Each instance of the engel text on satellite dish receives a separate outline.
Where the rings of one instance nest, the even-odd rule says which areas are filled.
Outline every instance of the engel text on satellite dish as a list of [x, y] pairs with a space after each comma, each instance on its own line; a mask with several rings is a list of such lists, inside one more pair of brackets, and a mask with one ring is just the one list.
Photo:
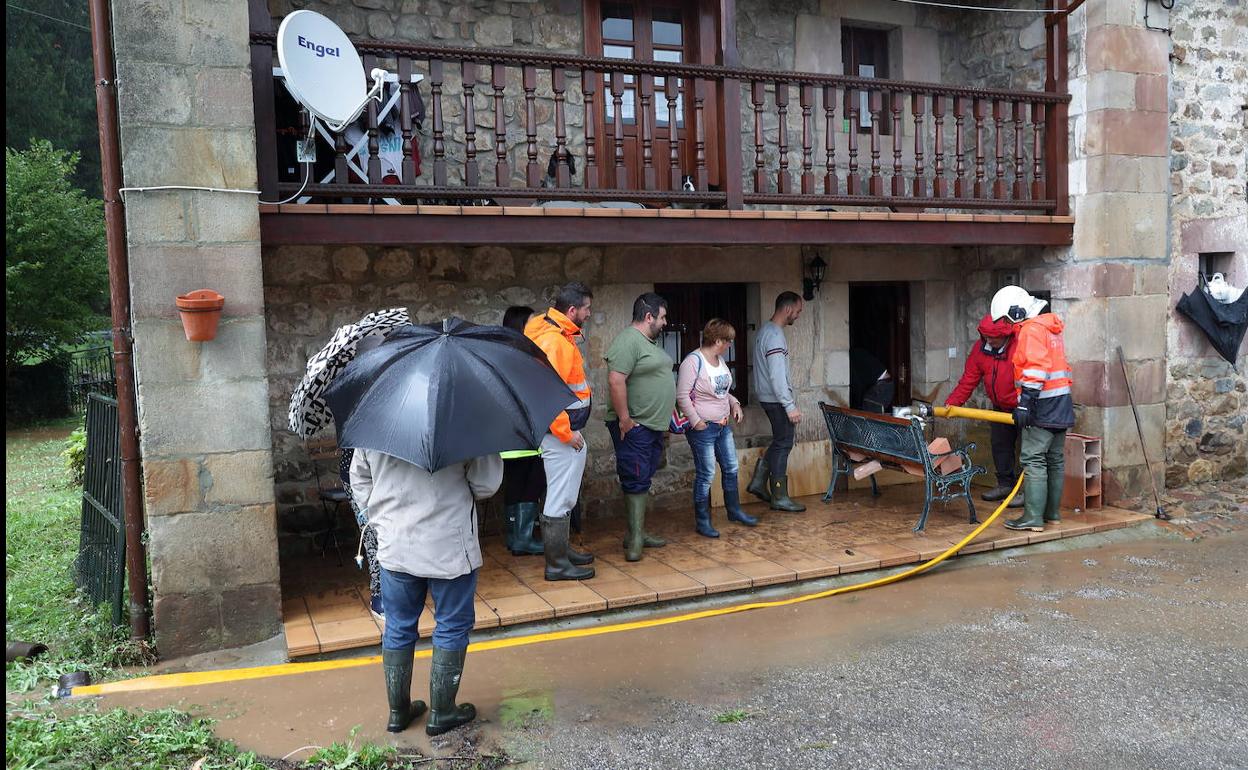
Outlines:
[[340, 131], [359, 116], [370, 99], [379, 99], [385, 75], [384, 70], [374, 69], [370, 74], [373, 81], [372, 89], [366, 89], [365, 72], [360, 58], [349, 38], [334, 22], [322, 15], [308, 10], [297, 10], [286, 16], [279, 27], [277, 39], [277, 52], [286, 87], [296, 99], [333, 131]]
[[301, 35], [297, 37], [297, 42], [300, 47], [307, 48], [314, 51], [318, 57], [331, 56], [336, 57], [340, 57], [339, 47], [329, 47], [314, 43]]

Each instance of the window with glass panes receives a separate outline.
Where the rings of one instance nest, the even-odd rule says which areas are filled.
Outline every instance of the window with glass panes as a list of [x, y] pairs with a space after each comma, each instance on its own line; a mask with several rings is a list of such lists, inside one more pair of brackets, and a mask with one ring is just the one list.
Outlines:
[[[687, 31], [685, 6], [642, 2], [601, 3], [601, 36], [603, 57], [635, 60], [679, 63], [684, 62]], [[626, 75], [623, 79], [624, 86], [621, 108], [621, 120], [624, 125], [636, 125], [636, 76]], [[667, 78], [654, 77], [655, 103], [655, 125], [661, 127], [669, 126]], [[677, 129], [684, 126], [684, 106], [683, 83], [678, 78], [672, 85], [676, 101], [675, 108]], [[615, 122], [614, 106], [612, 98], [603, 98], [604, 119], [609, 123]], [[604, 95], [610, 91], [610, 75], [604, 75]]]

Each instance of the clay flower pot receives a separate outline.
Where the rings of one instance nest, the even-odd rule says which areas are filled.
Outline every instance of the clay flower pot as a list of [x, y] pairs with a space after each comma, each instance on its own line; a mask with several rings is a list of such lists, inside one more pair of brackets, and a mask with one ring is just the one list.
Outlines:
[[207, 341], [215, 338], [221, 313], [224, 303], [224, 297], [211, 289], [200, 289], [176, 297], [176, 303], [180, 313], [187, 341]]

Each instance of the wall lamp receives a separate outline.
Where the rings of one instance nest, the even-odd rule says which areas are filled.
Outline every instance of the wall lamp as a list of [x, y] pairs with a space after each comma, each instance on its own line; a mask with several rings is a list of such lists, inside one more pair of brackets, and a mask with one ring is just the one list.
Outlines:
[[827, 264], [820, 256], [816, 255], [812, 260], [805, 265], [805, 276], [803, 279], [803, 296], [804, 300], [809, 301], [813, 300], [824, 278]]

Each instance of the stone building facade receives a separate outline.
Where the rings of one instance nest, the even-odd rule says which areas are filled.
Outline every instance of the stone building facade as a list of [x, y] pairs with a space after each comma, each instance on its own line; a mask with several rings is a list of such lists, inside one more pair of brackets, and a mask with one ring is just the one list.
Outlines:
[[[287, 246], [263, 245], [253, 196], [198, 191], [129, 193], [126, 198], [147, 517], [158, 648], [167, 656], [262, 642], [280, 634], [279, 547], [297, 551], [320, 513], [311, 496], [312, 475], [301, 443], [284, 428], [287, 399], [308, 358], [337, 327], [381, 307], [407, 306], [419, 322], [454, 314], [479, 322], [496, 321], [507, 304], [542, 305], [559, 282], [575, 278], [594, 285], [596, 312], [588, 331], [591, 365], [625, 324], [633, 297], [663, 282], [732, 281], [749, 286], [749, 323], [760, 324], [777, 292], [800, 287], [804, 263], [817, 254], [829, 264], [824, 284], [790, 337], [800, 406], [813, 418], [818, 401], [845, 402], [848, 389], [848, 292], [856, 282], [905, 281], [911, 296], [911, 370], [914, 396], [942, 400], [956, 380], [990, 296], [1006, 275], [1049, 294], [1068, 325], [1080, 432], [1103, 436], [1109, 497], [1142, 490], [1148, 471], [1172, 484], [1243, 474], [1246, 466], [1244, 353], [1235, 373], [1173, 309], [1180, 292], [1191, 290], [1202, 256], [1240, 287], [1248, 282], [1245, 180], [1248, 20], [1243, 4], [1192, 0], [1165, 14], [1153, 0], [1089, 0], [1070, 19], [1070, 183], [1075, 224], [1071, 247], [852, 247], [825, 243], [761, 248], [689, 246], [656, 249], [642, 246]], [[128, 186], [177, 185], [255, 189], [256, 159], [247, 9], [244, 3], [119, 0], [114, 7], [124, 174]], [[840, 25], [850, 23], [889, 30], [892, 77], [1028, 90], [1043, 86], [1043, 21], [1020, 14], [979, 14], [858, 0], [743, 0], [737, 4], [738, 45], [744, 66], [840, 73]], [[326, 13], [353, 35], [433, 44], [583, 52], [582, 1], [270, 0], [273, 17], [302, 6]], [[173, 295], [206, 286], [227, 296], [221, 332], [211, 343], [187, 343], [181, 336]], [[608, 515], [616, 498], [611, 450], [600, 419], [589, 433], [593, 467], [585, 493], [591, 515]], [[684, 441], [673, 440], [655, 491], [673, 504], [686, 496], [693, 470]], [[1126, 355], [1153, 465], [1146, 469], [1115, 351]], [[766, 442], [766, 421], [751, 408], [738, 442], [744, 450]], [[447, 123], [458, 132], [458, 84], [447, 82]], [[576, 88], [568, 90], [573, 141], [584, 114]], [[809, 418], [798, 435], [806, 444], [825, 439], [823, 425]], [[981, 443], [980, 463], [988, 466], [986, 435], [965, 425], [962, 438]], [[513, 159], [522, 151], [523, 133], [508, 132]], [[591, 374], [598, 393], [606, 393], [602, 367]], [[1144, 27], [1145, 9], [1151, 26], [1170, 26], [1174, 37]], [[457, 173], [456, 140], [447, 166]]]

